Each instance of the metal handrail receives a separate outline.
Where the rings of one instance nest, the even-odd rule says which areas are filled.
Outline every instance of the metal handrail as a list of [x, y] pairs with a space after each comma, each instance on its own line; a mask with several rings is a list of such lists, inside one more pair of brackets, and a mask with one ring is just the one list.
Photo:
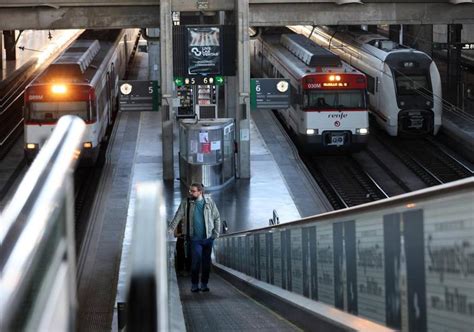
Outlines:
[[[51, 136], [36, 158], [20, 184], [12, 199], [0, 216], [0, 242], [2, 246], [0, 253], [0, 269], [2, 273], [2, 280], [0, 306], [0, 315], [2, 319], [1, 330], [9, 330], [10, 324], [16, 324], [15, 317], [21, 311], [26, 312], [27, 308], [21, 307], [28, 287], [33, 279], [37, 277], [34, 272], [40, 262], [42, 251], [49, 242], [50, 238], [58, 235], [52, 231], [60, 228], [66, 239], [58, 240], [58, 247], [52, 249], [53, 253], [63, 252], [59, 260], [66, 260], [69, 271], [75, 269], [73, 208], [74, 210], [72, 173], [79, 156], [85, 124], [81, 119], [75, 116], [64, 116], [59, 121]], [[42, 267], [46, 276], [48, 267]], [[73, 290], [75, 298], [75, 284]]]
[[136, 213], [134, 220], [131, 251], [128, 264], [128, 274], [126, 291], [127, 301], [126, 330], [169, 331], [168, 306], [167, 243], [166, 239], [167, 227], [166, 219], [160, 215], [163, 208], [163, 196], [161, 186], [157, 183], [139, 183], [137, 187], [136, 202]]
[[290, 226], [298, 226], [315, 222], [320, 222], [334, 218], [344, 218], [358, 213], [379, 210], [389, 207], [404, 204], [409, 204], [415, 201], [424, 200], [428, 198], [438, 197], [442, 197], [450, 193], [465, 190], [469, 190], [474, 191], [474, 176], [445, 184], [423, 189], [417, 191], [396, 196], [339, 210], [322, 213], [318, 215], [306, 217], [301, 219], [290, 221], [282, 224], [274, 225], [248, 230], [229, 233], [221, 235], [220, 237], [231, 237], [237, 235], [256, 233], [272, 229], [283, 228]]

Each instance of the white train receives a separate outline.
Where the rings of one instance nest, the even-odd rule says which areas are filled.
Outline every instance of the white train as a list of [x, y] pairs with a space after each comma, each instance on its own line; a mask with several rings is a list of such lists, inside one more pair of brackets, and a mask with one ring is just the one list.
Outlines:
[[278, 110], [284, 122], [295, 134], [300, 145], [307, 150], [323, 150], [360, 149], [366, 145], [368, 138], [367, 82], [364, 74], [345, 63], [338, 56], [319, 46], [302, 35], [292, 33], [288, 30], [286, 35], [276, 31], [260, 35], [252, 41], [251, 52], [252, 73], [258, 77], [288, 78], [290, 83], [291, 103], [290, 108]]
[[26, 88], [24, 96], [24, 125], [25, 155], [28, 161], [33, 160], [50, 135], [58, 120], [61, 116], [70, 114], [78, 116], [86, 122], [86, 129], [81, 156], [81, 160], [93, 164], [97, 159], [101, 143], [105, 138], [107, 127], [111, 124], [115, 112], [118, 108], [118, 80], [124, 76], [130, 55], [139, 37], [139, 30], [132, 29], [126, 30], [117, 30], [87, 30], [74, 42], [45, 70]]
[[311, 39], [318, 44], [329, 49], [353, 66], [367, 75], [370, 110], [380, 124], [390, 135], [395, 136], [401, 134], [438, 134], [442, 121], [442, 96], [440, 75], [435, 63], [427, 54], [396, 43], [383, 36], [370, 33], [361, 29], [340, 31], [326, 27], [296, 26], [291, 26], [292, 30], [307, 36], [311, 35]]

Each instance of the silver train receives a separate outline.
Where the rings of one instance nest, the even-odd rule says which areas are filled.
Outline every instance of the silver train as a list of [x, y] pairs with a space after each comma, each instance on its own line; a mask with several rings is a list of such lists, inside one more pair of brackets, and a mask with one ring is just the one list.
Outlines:
[[370, 111], [375, 117], [377, 121], [390, 135], [395, 136], [402, 134], [431, 134], [436, 135], [440, 128], [442, 120], [442, 103], [441, 80], [436, 64], [427, 54], [396, 43], [385, 37], [362, 30], [351, 30], [339, 31], [335, 29], [326, 27], [296, 26], [292, 26], [291, 29], [306, 36], [311, 35], [311, 39], [321, 46], [328, 48], [367, 76]]
[[26, 88], [24, 96], [24, 120], [25, 156], [29, 161], [33, 160], [50, 135], [60, 117], [64, 115], [77, 115], [86, 122], [86, 129], [81, 156], [81, 161], [91, 165], [97, 160], [101, 143], [105, 139], [107, 127], [111, 125], [113, 117], [118, 108], [118, 80], [124, 76], [130, 56], [139, 38], [139, 29], [115, 30], [87, 30], [83, 33], [42, 73]]

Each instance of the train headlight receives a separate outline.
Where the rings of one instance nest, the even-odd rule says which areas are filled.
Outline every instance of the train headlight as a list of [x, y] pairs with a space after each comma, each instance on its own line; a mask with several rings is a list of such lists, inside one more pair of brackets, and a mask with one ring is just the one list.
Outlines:
[[91, 149], [92, 147], [92, 142], [85, 142], [83, 145], [84, 148], [87, 149]]
[[357, 128], [356, 131], [357, 134], [362, 135], [367, 135], [369, 132], [368, 128]]
[[67, 88], [66, 85], [60, 84], [56, 84], [51, 87], [53, 94], [65, 94], [67, 92]]
[[34, 150], [38, 148], [38, 144], [31, 143], [27, 143], [26, 145], [26, 149], [29, 150]]
[[307, 135], [314, 135], [315, 134], [315, 130], [313, 129], [307, 129], [306, 132]]

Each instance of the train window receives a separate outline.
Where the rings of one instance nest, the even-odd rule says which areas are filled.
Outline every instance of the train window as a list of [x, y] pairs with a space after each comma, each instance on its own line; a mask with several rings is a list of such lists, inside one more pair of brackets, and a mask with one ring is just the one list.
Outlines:
[[305, 103], [304, 107], [309, 108], [334, 108], [338, 109], [345, 108], [366, 108], [366, 105], [363, 90], [338, 90], [330, 91], [316, 90], [312, 90], [307, 92], [307, 97], [305, 97]]
[[341, 108], [365, 108], [365, 100], [363, 91], [359, 90], [346, 90], [344, 91], [340, 91], [338, 94], [338, 107]]
[[397, 93], [400, 95], [408, 95], [421, 94], [425, 94], [431, 90], [429, 85], [428, 80], [426, 75], [408, 75], [399, 73], [396, 76]]
[[64, 115], [76, 115], [84, 120], [88, 120], [88, 112], [87, 101], [77, 101], [75, 102], [34, 102], [30, 103], [29, 107], [28, 118], [30, 120], [41, 122], [49, 122], [57, 120]]
[[369, 93], [374, 94], [375, 92], [375, 80], [372, 76], [366, 75], [367, 79], [367, 88]]

